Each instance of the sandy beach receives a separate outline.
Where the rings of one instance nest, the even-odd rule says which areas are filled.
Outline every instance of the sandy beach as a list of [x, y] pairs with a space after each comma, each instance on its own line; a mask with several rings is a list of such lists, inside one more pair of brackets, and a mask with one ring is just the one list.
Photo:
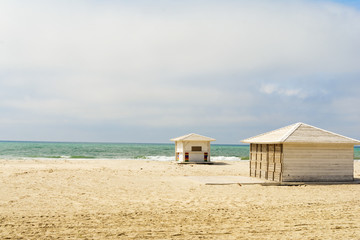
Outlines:
[[[277, 186], [245, 185], [232, 184], [228, 185], [206, 185], [186, 176], [248, 176], [249, 168], [249, 161], [236, 161], [210, 165], [179, 165], [173, 162], [165, 162], [138, 160], [0, 160], [0, 239], [360, 239], [360, 184]], [[360, 162], [355, 161], [355, 177], [360, 178]]]

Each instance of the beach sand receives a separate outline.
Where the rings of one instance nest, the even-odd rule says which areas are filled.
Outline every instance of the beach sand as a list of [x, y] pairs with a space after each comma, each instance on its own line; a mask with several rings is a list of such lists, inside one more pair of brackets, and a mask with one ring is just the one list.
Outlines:
[[[330, 185], [267, 186], [255, 185], [206, 185], [185, 176], [248, 176], [249, 168], [248, 161], [225, 162], [213, 165], [180, 165], [173, 162], [163, 162], [139, 160], [0, 160], [0, 239], [360, 239], [360, 184]], [[355, 161], [355, 177], [360, 177], [360, 163]]]

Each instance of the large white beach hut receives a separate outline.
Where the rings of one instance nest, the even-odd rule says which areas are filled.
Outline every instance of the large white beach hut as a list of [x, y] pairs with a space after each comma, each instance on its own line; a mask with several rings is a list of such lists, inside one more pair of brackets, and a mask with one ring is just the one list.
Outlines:
[[215, 140], [215, 139], [197, 134], [193, 133], [179, 137], [170, 140], [175, 142], [175, 160], [181, 163], [184, 162], [192, 162], [199, 163], [210, 162], [210, 142]]
[[360, 145], [360, 141], [334, 133], [303, 123], [297, 123], [292, 125], [243, 140], [244, 143], [250, 143], [250, 176], [258, 177], [270, 180], [282, 182], [297, 181], [353, 181], [354, 161], [354, 145]]

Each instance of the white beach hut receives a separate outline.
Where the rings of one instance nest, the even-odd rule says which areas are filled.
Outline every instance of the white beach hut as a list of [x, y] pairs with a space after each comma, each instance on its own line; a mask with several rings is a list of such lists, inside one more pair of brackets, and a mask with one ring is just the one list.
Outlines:
[[243, 140], [244, 143], [250, 143], [250, 176], [258, 177], [281, 182], [298, 181], [353, 181], [354, 161], [354, 145], [360, 145], [360, 141], [334, 133], [309, 125], [302, 123], [297, 123], [292, 125], [276, 130]]
[[188, 162], [203, 163], [210, 162], [210, 142], [215, 140], [215, 139], [207, 137], [193, 133], [179, 137], [170, 140], [175, 142], [175, 160], [181, 163], [184, 162]]

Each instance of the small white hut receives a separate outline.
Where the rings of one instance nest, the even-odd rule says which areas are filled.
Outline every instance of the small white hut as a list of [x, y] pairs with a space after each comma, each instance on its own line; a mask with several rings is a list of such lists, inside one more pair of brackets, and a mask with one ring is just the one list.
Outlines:
[[215, 140], [215, 139], [207, 137], [193, 133], [179, 137], [170, 140], [175, 142], [175, 157], [176, 161], [181, 162], [179, 163], [186, 162], [203, 163], [210, 162], [210, 142]]
[[360, 141], [334, 133], [302, 123], [298, 123], [276, 130], [243, 140], [244, 143], [250, 143], [250, 176], [257, 177], [280, 182], [299, 181], [353, 181], [354, 161], [353, 163], [354, 153], [354, 145], [360, 145]]

